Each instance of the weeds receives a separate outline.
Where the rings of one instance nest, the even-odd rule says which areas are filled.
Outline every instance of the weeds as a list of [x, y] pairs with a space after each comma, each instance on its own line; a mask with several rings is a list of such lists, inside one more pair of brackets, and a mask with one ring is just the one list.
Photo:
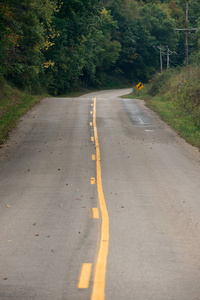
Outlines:
[[1, 81], [0, 96], [0, 144], [4, 143], [8, 136], [10, 131], [15, 127], [20, 117], [24, 114], [34, 105], [38, 102], [39, 102], [42, 97], [29, 95], [30, 94], [25, 94], [17, 89], [12, 87], [9, 85], [4, 81], [2, 83]]
[[[151, 83], [144, 92], [140, 94], [140, 98], [144, 98], [149, 107], [159, 113], [163, 120], [170, 125], [184, 138], [191, 144], [197, 146], [200, 150], [200, 68], [191, 66], [186, 68], [170, 70], [158, 74], [153, 78]], [[138, 97], [138, 93], [134, 87], [131, 97], [134, 98]]]

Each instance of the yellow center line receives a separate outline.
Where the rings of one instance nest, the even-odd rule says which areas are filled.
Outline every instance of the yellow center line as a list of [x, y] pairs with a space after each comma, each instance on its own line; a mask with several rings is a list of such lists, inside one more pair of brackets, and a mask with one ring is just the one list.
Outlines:
[[97, 158], [96, 157], [95, 155], [92, 155], [92, 159], [93, 161]]
[[100, 153], [98, 135], [96, 123], [96, 98], [94, 98], [93, 115], [93, 121], [94, 133], [96, 148], [96, 169], [97, 188], [99, 200], [101, 215], [102, 219], [100, 244], [95, 269], [93, 287], [91, 298], [91, 300], [105, 300], [105, 283], [106, 275], [107, 259], [109, 243], [109, 218], [104, 195], [103, 191], [101, 173], [101, 167], [100, 160], [101, 162]]
[[98, 208], [92, 208], [93, 216], [93, 218], [97, 218], [95, 219], [99, 218], [99, 213]]
[[92, 267], [92, 264], [90, 263], [86, 263], [82, 265], [82, 267], [79, 279], [78, 288], [83, 289], [87, 289], [89, 286], [90, 279]]
[[91, 180], [91, 184], [95, 184], [95, 177], [92, 177]]

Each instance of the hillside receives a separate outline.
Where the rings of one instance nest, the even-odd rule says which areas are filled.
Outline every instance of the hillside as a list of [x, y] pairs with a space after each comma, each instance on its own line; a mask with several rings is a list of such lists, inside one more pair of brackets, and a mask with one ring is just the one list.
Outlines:
[[[66, 93], [72, 88], [93, 86], [99, 88], [108, 83], [112, 85], [112, 77], [119, 77], [132, 82], [142, 81], [147, 83], [154, 73], [160, 69], [160, 56], [162, 56], [163, 69], [167, 68], [167, 52], [170, 56], [169, 63], [170, 67], [176, 67], [185, 64], [185, 33], [181, 31], [176, 31], [177, 28], [184, 29], [186, 25], [185, 20], [186, 0], [158, 0], [154, 1], [148, 0], [86, 0], [48, 0], [44, 1], [40, 0], [0, 1], [0, 75], [20, 89], [25, 89], [32, 93], [42, 93], [46, 91], [53, 95]], [[189, 35], [189, 63], [198, 63], [200, 54], [199, 44], [200, 34], [196, 31], [191, 31]], [[189, 28], [195, 28], [199, 27], [200, 9], [200, 1], [194, 0], [189, 4]]]
[[14, 128], [19, 120], [20, 117], [24, 114], [34, 105], [41, 100], [42, 96], [35, 96], [31, 95], [28, 93], [23, 92], [7, 83], [5, 80], [1, 80], [0, 99], [0, 144], [4, 143], [8, 136], [10, 131]]
[[163, 119], [166, 122], [170, 125], [187, 141], [200, 149], [200, 68], [191, 66], [186, 68], [182, 68], [166, 71], [161, 74], [159, 73], [155, 75], [151, 83], [145, 86], [143, 90], [139, 91], [134, 86], [133, 93], [130, 97], [135, 98], [135, 97], [144, 99], [149, 107], [157, 112]]
[[[149, 103], [151, 107], [159, 109], [162, 115], [166, 115], [163, 109], [171, 110], [180, 119], [180, 115], [188, 118], [187, 126], [177, 121], [181, 132], [194, 144], [199, 146], [199, 116], [200, 112], [199, 103], [200, 88], [198, 66], [200, 62], [200, 30], [188, 30], [188, 68], [184, 70], [186, 53], [185, 48], [186, 36], [184, 31], [176, 31], [186, 27], [186, 0], [86, 0], [48, 0], [44, 1], [40, 0], [2, 0], [0, 4], [0, 116], [1, 120], [0, 139], [2, 143], [9, 132], [15, 125], [19, 116], [25, 112], [42, 97], [32, 95], [42, 95], [46, 93], [53, 95], [67, 94], [71, 91], [84, 90], [89, 88], [96, 89], [129, 86], [141, 81], [145, 84], [152, 82], [149, 93], [154, 96]], [[188, 18], [188, 28], [200, 28], [200, 4], [198, 0], [189, 1]], [[192, 140], [189, 126], [194, 129], [196, 137]], [[172, 71], [158, 73], [161, 69], [165, 71], [168, 67]], [[170, 122], [175, 119], [170, 116]]]

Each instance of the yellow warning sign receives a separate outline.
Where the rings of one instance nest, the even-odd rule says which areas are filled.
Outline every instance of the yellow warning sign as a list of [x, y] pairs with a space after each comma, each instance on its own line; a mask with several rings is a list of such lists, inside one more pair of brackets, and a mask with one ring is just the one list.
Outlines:
[[139, 90], [140, 90], [145, 87], [143, 85], [141, 82], [136, 85], [136, 86], [138, 89]]

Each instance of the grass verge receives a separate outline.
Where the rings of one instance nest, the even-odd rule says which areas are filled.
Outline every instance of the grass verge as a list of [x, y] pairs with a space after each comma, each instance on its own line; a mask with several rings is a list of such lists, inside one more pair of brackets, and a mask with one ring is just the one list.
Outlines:
[[5, 82], [1, 82], [0, 97], [0, 144], [4, 143], [8, 137], [11, 130], [16, 127], [17, 122], [18, 122], [20, 117], [26, 113], [26, 112], [43, 98], [46, 96], [42, 95], [44, 96], [35, 96], [22, 92], [17, 89], [12, 87], [8, 84]]
[[148, 107], [157, 112], [164, 121], [169, 125], [183, 138], [189, 143], [199, 148], [200, 150], [200, 126], [198, 126], [191, 115], [186, 111], [180, 109], [176, 102], [163, 100], [163, 98], [161, 97], [155, 96], [157, 97], [147, 98], [149, 99], [144, 99]]
[[[189, 143], [197, 147], [200, 149], [200, 120], [199, 116], [200, 108], [199, 103], [200, 105], [200, 80], [199, 71], [194, 68], [189, 68], [191, 69], [175, 70], [158, 75], [153, 82], [140, 91], [138, 91], [134, 86], [132, 94], [125, 96], [127, 98], [132, 98], [143, 99], [148, 107], [158, 113], [162, 119], [169, 125], [183, 138]], [[195, 85], [193, 84], [195, 79]]]

